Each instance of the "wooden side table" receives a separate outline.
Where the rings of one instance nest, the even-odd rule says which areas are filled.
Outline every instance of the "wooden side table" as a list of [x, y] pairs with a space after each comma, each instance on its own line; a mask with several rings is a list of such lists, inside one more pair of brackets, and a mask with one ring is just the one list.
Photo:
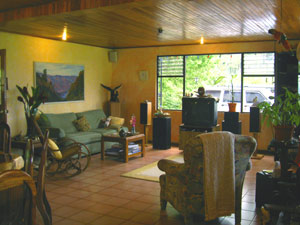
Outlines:
[[[141, 157], [144, 157], [145, 153], [145, 135], [143, 134], [139, 134], [131, 136], [125, 137], [121, 137], [117, 134], [108, 134], [102, 136], [101, 145], [101, 159], [103, 160], [105, 159], [105, 155], [104, 142], [118, 142], [123, 145], [124, 151], [124, 162], [128, 162], [128, 160], [129, 158], [141, 155]], [[141, 151], [130, 155], [128, 155], [128, 143], [130, 143], [131, 142], [140, 143], [141, 145]]]
[[[14, 148], [18, 148], [23, 150], [23, 156], [25, 156], [25, 152], [27, 143], [27, 140], [23, 139], [18, 140], [12, 139], [11, 143], [11, 147]], [[33, 144], [35, 150], [39, 148], [42, 148], [42, 145], [40, 141], [39, 140], [35, 140], [34, 139]]]

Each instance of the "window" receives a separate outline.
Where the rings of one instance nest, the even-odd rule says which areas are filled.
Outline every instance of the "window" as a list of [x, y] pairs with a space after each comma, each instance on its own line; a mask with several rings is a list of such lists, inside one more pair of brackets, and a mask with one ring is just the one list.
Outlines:
[[167, 56], [163, 57], [158, 57], [158, 67], [157, 65], [158, 73], [158, 95], [157, 93], [158, 101], [158, 107], [160, 108], [174, 110], [181, 110], [181, 99], [183, 95], [184, 83], [184, 56]]
[[[186, 95], [191, 96], [196, 96], [198, 88], [201, 86], [205, 87], [207, 95], [211, 95], [219, 100], [218, 107], [218, 111], [228, 111], [228, 102], [233, 101], [237, 103], [237, 111], [249, 112], [254, 100], [260, 101], [268, 99], [268, 97], [274, 95], [274, 85], [275, 77], [274, 70], [275, 58], [274, 53], [237, 53], [235, 54], [192, 55], [180, 56], [158, 56], [157, 65], [157, 77], [158, 87], [157, 91], [158, 107], [167, 110], [182, 110], [182, 96]], [[254, 93], [260, 93], [260, 95]]]

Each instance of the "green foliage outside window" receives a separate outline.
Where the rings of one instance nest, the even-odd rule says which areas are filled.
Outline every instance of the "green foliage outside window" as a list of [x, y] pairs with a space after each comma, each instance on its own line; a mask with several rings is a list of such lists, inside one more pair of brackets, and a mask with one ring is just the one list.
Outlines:
[[[232, 94], [232, 87], [235, 92], [241, 93], [242, 74], [241, 71], [241, 63], [244, 63], [244, 87], [253, 87], [272, 88], [274, 79], [274, 53], [247, 53], [243, 54], [223, 54], [201, 55], [173, 56], [158, 56], [158, 89], [157, 91], [158, 107], [166, 110], [181, 110], [182, 106], [182, 96], [186, 95], [195, 96], [198, 88], [202, 86], [207, 90], [214, 88], [229, 90]], [[235, 99], [235, 101], [242, 102], [243, 100], [239, 99]]]

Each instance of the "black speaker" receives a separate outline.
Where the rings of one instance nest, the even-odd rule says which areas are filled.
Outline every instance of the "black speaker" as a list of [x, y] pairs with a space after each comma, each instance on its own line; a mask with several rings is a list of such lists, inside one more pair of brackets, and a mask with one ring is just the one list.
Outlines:
[[248, 131], [253, 132], [260, 132], [260, 111], [258, 107], [250, 107], [250, 130]]
[[239, 112], [224, 112], [224, 120], [227, 122], [238, 122], [239, 120]]
[[222, 125], [222, 131], [227, 131], [231, 132], [235, 134], [241, 134], [241, 131], [242, 125], [241, 121], [233, 122], [223, 120]]
[[162, 118], [153, 118], [153, 148], [156, 149], [169, 149], [171, 146], [171, 118], [169, 117], [166, 117]]
[[145, 101], [140, 104], [140, 123], [146, 125], [151, 125], [151, 104], [152, 106], [151, 102]]

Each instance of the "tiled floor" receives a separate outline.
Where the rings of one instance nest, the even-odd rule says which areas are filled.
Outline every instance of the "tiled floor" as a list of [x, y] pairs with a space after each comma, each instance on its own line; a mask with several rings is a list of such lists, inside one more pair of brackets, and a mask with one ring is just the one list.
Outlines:
[[[183, 217], [173, 208], [168, 203], [166, 214], [160, 215], [160, 203], [159, 198], [160, 188], [159, 183], [123, 177], [119, 176], [124, 173], [143, 166], [158, 160], [181, 152], [176, 146], [169, 150], [156, 150], [148, 149], [144, 158], [139, 157], [131, 159], [127, 164], [112, 158], [107, 158], [102, 162], [99, 154], [92, 157], [91, 164], [87, 170], [74, 178], [62, 180], [55, 180], [47, 179], [46, 186], [47, 196], [52, 209], [54, 225], [80, 225], [84, 224], [93, 225], [140, 225], [144, 224], [163, 225], [184, 225]], [[255, 212], [255, 188], [256, 172], [265, 169], [269, 169], [273, 168], [273, 157], [269, 156], [265, 156], [262, 160], [252, 160], [253, 166], [252, 170], [247, 173], [244, 185], [243, 193], [242, 218], [242, 225], [256, 225], [261, 224]], [[209, 223], [198, 223], [201, 224], [234, 224], [234, 214], [231, 217], [221, 218], [217, 221], [213, 221]], [[38, 223], [42, 224], [39, 216]]]

